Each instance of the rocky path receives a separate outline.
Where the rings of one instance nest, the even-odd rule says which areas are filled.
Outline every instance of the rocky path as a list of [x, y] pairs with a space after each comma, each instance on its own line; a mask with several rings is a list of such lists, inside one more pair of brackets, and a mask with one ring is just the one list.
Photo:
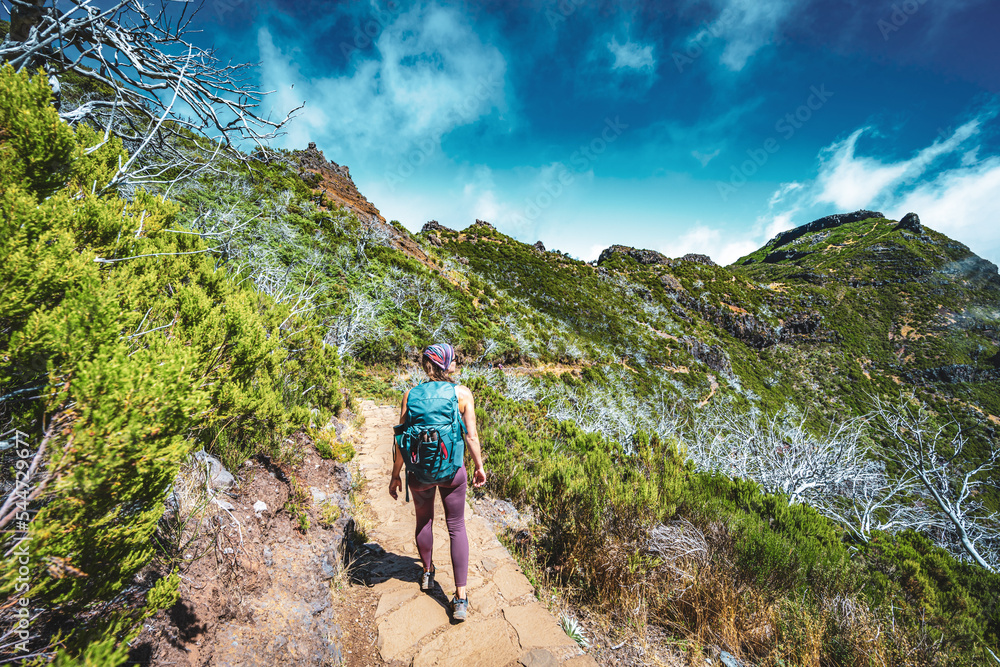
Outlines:
[[388, 494], [389, 472], [391, 468], [392, 426], [398, 420], [398, 409], [365, 401], [362, 405], [365, 422], [358, 458], [361, 472], [366, 478], [365, 501], [374, 526], [368, 535], [377, 561], [366, 566], [379, 599], [375, 614], [378, 652], [386, 663], [415, 666], [450, 665], [502, 667], [565, 665], [569, 667], [596, 665], [561, 628], [557, 620], [535, 599], [532, 586], [485, 521], [467, 505], [466, 521], [470, 544], [470, 569], [468, 582], [469, 618], [465, 623], [452, 623], [446, 607], [454, 589], [443, 509], [438, 496], [434, 527], [437, 590], [431, 595], [419, 591], [420, 562], [414, 539], [415, 520], [412, 502], [405, 504], [403, 494], [395, 501]]

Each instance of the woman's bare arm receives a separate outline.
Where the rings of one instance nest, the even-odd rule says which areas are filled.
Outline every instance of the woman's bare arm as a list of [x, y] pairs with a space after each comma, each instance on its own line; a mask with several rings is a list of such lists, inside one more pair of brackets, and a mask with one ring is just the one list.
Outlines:
[[[394, 439], [393, 450], [393, 465], [390, 480], [389, 494], [395, 499], [398, 491], [402, 487], [402, 483], [400, 474], [404, 463], [401, 453], [395, 445]], [[402, 400], [400, 418], [398, 423], [403, 424], [405, 420], [407, 408], [407, 401], [409, 390], [407, 390], [404, 395]]]
[[466, 441], [475, 466], [473, 477], [473, 485], [478, 488], [486, 482], [486, 476], [476, 422], [474, 399], [471, 390], [461, 385], [455, 388], [459, 401], [459, 407], [466, 429]]

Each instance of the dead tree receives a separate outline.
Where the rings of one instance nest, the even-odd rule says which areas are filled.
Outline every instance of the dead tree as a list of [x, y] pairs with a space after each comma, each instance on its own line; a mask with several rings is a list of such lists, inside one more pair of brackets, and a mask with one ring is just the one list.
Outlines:
[[[137, 186], [168, 188], [177, 182], [211, 166], [218, 154], [225, 152], [233, 159], [247, 159], [233, 147], [249, 144], [266, 153], [266, 145], [292, 117], [297, 108], [278, 121], [259, 111], [266, 91], [257, 90], [249, 80], [251, 65], [222, 63], [213, 52], [196, 46], [187, 39], [192, 20], [203, 3], [160, 1], [158, 10], [152, 11], [140, 0], [119, 0], [100, 10], [92, 0], [65, 0], [58, 5], [40, 0], [10, 0], [11, 32], [0, 46], [0, 60], [10, 63], [16, 70], [44, 68], [50, 75], [62, 119], [73, 124], [86, 122], [103, 131], [103, 144], [116, 136], [130, 153], [106, 187], [127, 193]], [[73, 87], [67, 80], [84, 81], [98, 93], [69, 95]]]
[[977, 497], [988, 486], [997, 487], [996, 471], [1000, 469], [1000, 446], [995, 442], [989, 443], [988, 451], [975, 462], [969, 462], [964, 452], [969, 439], [954, 419], [940, 425], [927, 408], [912, 395], [904, 396], [898, 401], [890, 403], [873, 396], [874, 409], [869, 417], [872, 425], [887, 440], [886, 455], [901, 467], [903, 477], [912, 476], [922, 488], [924, 495], [937, 511], [940, 526], [950, 529], [958, 552], [991, 572], [1000, 571], [1000, 514], [989, 511]]

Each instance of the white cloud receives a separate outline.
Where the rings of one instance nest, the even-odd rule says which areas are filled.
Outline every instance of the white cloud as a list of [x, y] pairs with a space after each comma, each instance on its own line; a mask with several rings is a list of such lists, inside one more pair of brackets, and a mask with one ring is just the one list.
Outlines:
[[909, 212], [917, 213], [925, 225], [969, 245], [974, 252], [997, 262], [1000, 256], [1000, 155], [981, 156], [983, 145], [968, 146], [981, 134], [982, 127], [997, 116], [996, 110], [988, 109], [959, 127], [947, 137], [940, 137], [908, 158], [895, 161], [887, 161], [858, 153], [858, 140], [873, 128], [860, 128], [843, 141], [837, 142], [821, 151], [819, 173], [814, 181], [785, 185], [772, 196], [769, 214], [758, 221], [771, 234], [809, 221], [799, 214], [807, 214], [813, 217], [865, 208], [880, 210], [893, 219], [899, 219]]
[[720, 154], [721, 149], [716, 149], [709, 153], [702, 153], [697, 150], [692, 151], [692, 156], [696, 158], [701, 163], [702, 167], [707, 166], [709, 162]]
[[284, 143], [291, 147], [303, 147], [308, 140], [315, 140], [332, 155], [348, 160], [374, 152], [399, 156], [419, 149], [429, 153], [440, 145], [440, 138], [456, 127], [472, 123], [497, 109], [504, 110], [506, 61], [496, 47], [484, 42], [457, 10], [433, 5], [413, 8], [395, 17], [379, 34], [371, 51], [355, 53], [350, 76], [325, 77], [302, 74], [298, 63], [308, 55], [276, 45], [267, 27], [260, 27], [258, 34], [263, 85], [276, 90], [278, 109], [307, 103], [298, 120], [290, 125]]
[[671, 257], [679, 257], [689, 253], [695, 253], [708, 255], [718, 264], [727, 265], [757, 249], [760, 245], [755, 241], [756, 234], [748, 234], [742, 237], [735, 237], [730, 230], [723, 230], [702, 225], [697, 223], [689, 232], [660, 246], [660, 252]]
[[964, 242], [979, 254], [988, 256], [992, 261], [1000, 263], [1000, 163], [1000, 157], [994, 156], [972, 165], [942, 172], [935, 178], [892, 200], [886, 213], [898, 219], [910, 211], [917, 212], [923, 223], [934, 229]]
[[644, 45], [628, 40], [623, 44], [619, 44], [616, 37], [612, 36], [611, 40], [606, 46], [614, 57], [613, 69], [631, 69], [641, 71], [651, 71], [655, 69], [655, 62], [652, 45]]
[[700, 41], [710, 37], [718, 37], [727, 42], [719, 61], [730, 71], [741, 71], [752, 56], [765, 46], [773, 42], [774, 35], [781, 23], [787, 18], [795, 4], [795, 0], [717, 0], [717, 5], [721, 5], [718, 17], [707, 29], [701, 29], [691, 37], [691, 42]]
[[978, 133], [981, 122], [978, 118], [961, 125], [948, 139], [938, 139], [929, 146], [919, 151], [910, 159], [886, 164], [875, 158], [856, 155], [857, 142], [862, 135], [872, 129], [868, 127], [858, 129], [846, 139], [827, 148], [822, 151], [817, 201], [831, 203], [842, 209], [856, 209], [869, 205], [889, 188], [921, 177], [938, 158], [954, 152], [967, 140]]

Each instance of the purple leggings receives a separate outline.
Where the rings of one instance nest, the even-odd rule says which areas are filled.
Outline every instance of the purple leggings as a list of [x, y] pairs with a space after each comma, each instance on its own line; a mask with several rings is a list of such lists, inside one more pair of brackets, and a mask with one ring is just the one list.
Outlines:
[[450, 538], [451, 556], [455, 582], [456, 586], [466, 586], [469, 561], [469, 547], [464, 518], [465, 503], [467, 488], [467, 472], [463, 465], [449, 484], [421, 485], [415, 482], [409, 482], [409, 489], [413, 499], [416, 516], [416, 525], [415, 536], [420, 556], [425, 568], [431, 566], [433, 550], [433, 525], [435, 488], [439, 488], [444, 508], [446, 522]]

